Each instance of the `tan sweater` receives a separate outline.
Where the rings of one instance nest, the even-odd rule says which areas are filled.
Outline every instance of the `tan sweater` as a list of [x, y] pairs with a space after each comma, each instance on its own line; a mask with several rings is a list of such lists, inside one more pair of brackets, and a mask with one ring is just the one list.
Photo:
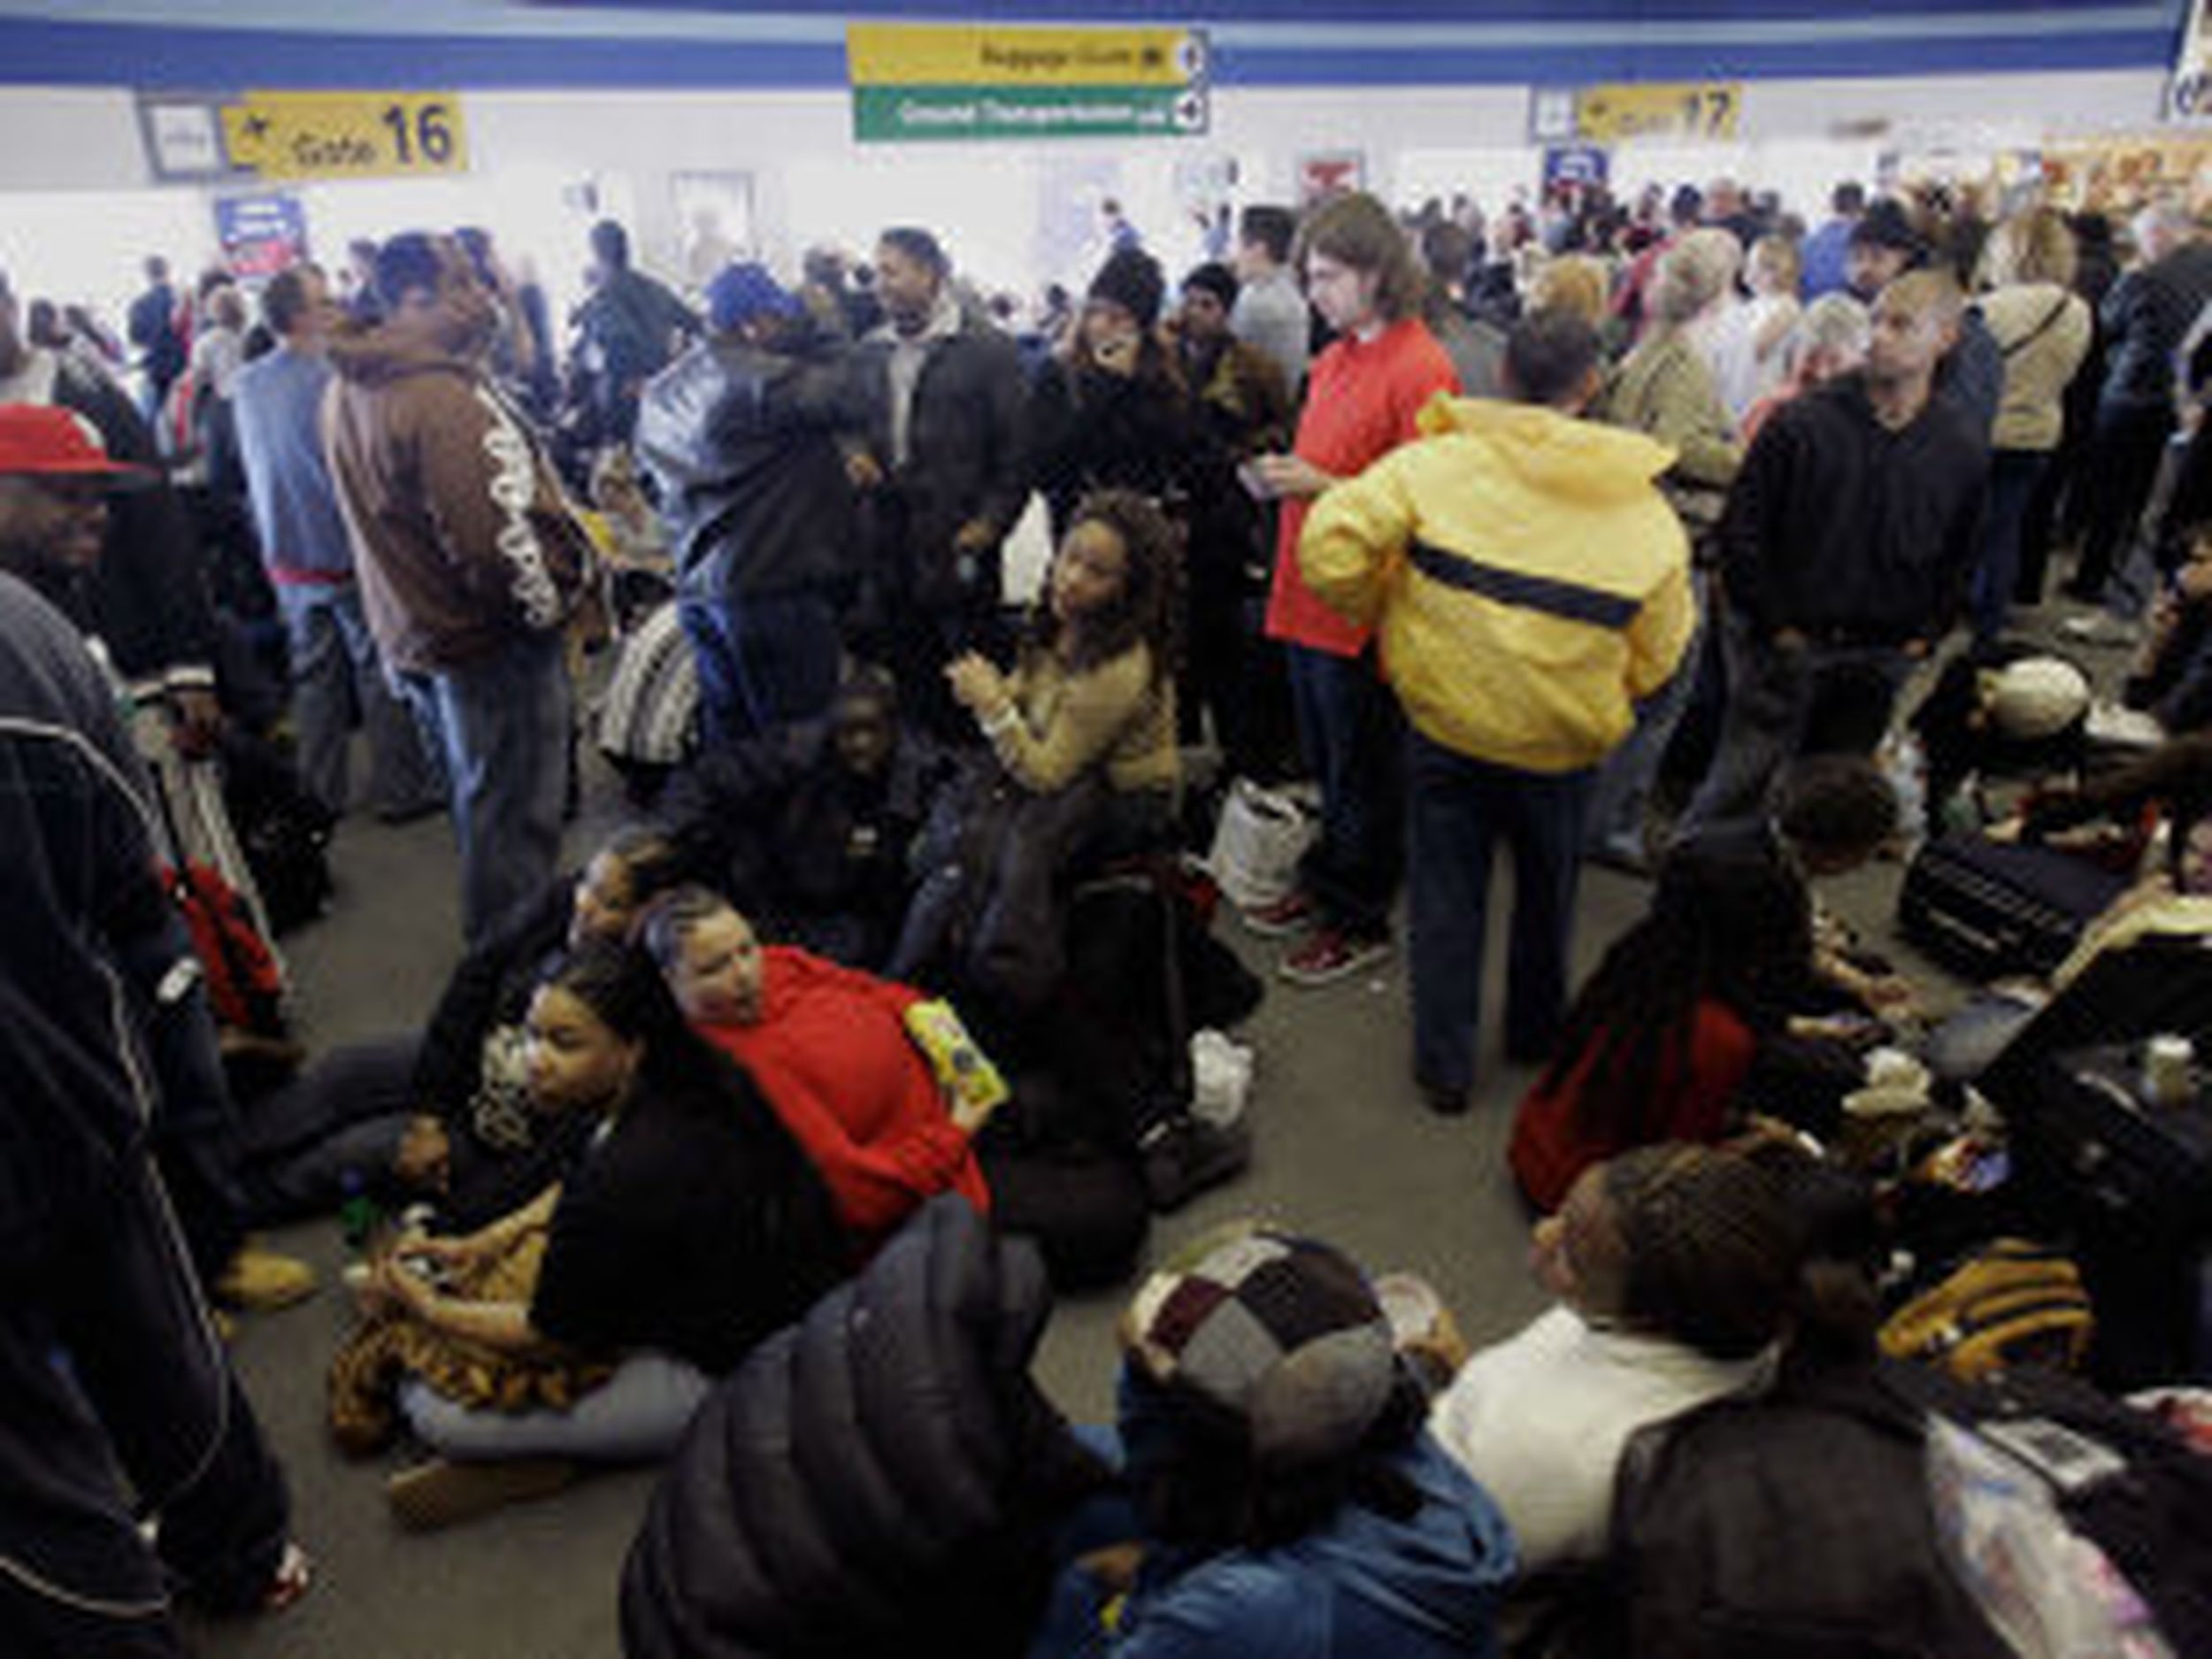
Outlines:
[[[1982, 296], [1978, 303], [1993, 337], [2004, 357], [2002, 391], [1992, 438], [1993, 447], [2001, 450], [2047, 452], [2055, 448], [2062, 434], [2064, 393], [2091, 344], [2092, 319], [2085, 302], [2052, 284], [2029, 284], [2000, 288]], [[2061, 306], [2055, 319], [2038, 334], [2035, 331]]]
[[1065, 788], [1092, 765], [1103, 764], [1108, 782], [1118, 793], [1174, 789], [1180, 780], [1175, 695], [1171, 680], [1152, 684], [1150, 652], [1141, 645], [1087, 672], [1072, 672], [1051, 652], [1028, 651], [1009, 683], [1019, 718], [992, 739], [1001, 759], [1019, 783], [1040, 794]]

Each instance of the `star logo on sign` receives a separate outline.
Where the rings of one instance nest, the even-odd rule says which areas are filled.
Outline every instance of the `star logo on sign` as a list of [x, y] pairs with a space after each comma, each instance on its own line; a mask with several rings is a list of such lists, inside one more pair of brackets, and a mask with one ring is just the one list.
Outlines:
[[257, 142], [266, 137], [271, 128], [271, 123], [265, 116], [257, 112], [249, 116], [242, 125], [242, 131], [246, 137]]

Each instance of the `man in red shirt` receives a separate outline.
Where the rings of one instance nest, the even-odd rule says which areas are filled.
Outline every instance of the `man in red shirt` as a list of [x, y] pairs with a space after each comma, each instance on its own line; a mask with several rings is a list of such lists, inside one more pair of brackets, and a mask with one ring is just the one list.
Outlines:
[[1301, 233], [1298, 257], [1313, 305], [1339, 336], [1314, 362], [1292, 455], [1261, 457], [1255, 471], [1284, 503], [1265, 632], [1284, 643], [1302, 752], [1322, 795], [1322, 833], [1301, 868], [1299, 890], [1278, 903], [1246, 912], [1246, 922], [1263, 935], [1310, 934], [1280, 964], [1285, 979], [1314, 987], [1353, 975], [1388, 956], [1388, 913], [1402, 866], [1402, 718], [1373, 658], [1371, 628], [1345, 620], [1312, 595], [1300, 572], [1296, 553], [1309, 504], [1338, 480], [1354, 476], [1417, 434], [1416, 415], [1433, 396], [1459, 389], [1449, 357], [1419, 318], [1425, 280], [1407, 237], [1383, 205], [1370, 196], [1351, 194], [1320, 207]]

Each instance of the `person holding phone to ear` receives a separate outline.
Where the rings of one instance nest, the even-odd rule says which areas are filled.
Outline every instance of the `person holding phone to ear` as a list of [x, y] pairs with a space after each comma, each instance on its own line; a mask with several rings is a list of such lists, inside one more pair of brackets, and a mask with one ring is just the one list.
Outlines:
[[1149, 255], [1133, 248], [1114, 253], [1102, 264], [1090, 286], [1079, 317], [1061, 350], [1041, 370], [1032, 403], [1036, 488], [1046, 495], [1056, 541], [1067, 533], [1078, 501], [1098, 489], [1127, 489], [1153, 500], [1187, 529], [1193, 502], [1228, 486], [1227, 457], [1208, 436], [1175, 355], [1157, 333], [1166, 288], [1161, 267]]

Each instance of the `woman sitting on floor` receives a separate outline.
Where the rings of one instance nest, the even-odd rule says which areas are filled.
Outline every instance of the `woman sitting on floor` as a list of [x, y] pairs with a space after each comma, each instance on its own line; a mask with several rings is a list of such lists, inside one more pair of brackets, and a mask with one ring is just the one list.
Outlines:
[[[961, 918], [972, 918], [964, 966], [989, 992], [1023, 1006], [1049, 993], [1059, 951], [1054, 884], [1070, 865], [1160, 843], [1170, 831], [1179, 777], [1175, 682], [1182, 603], [1177, 531], [1152, 502], [1127, 491], [1103, 490], [1080, 502], [1052, 563], [1015, 672], [1010, 676], [972, 652], [946, 669], [955, 698], [973, 714], [997, 764], [972, 773], [942, 799], [917, 856], [924, 876], [890, 968], [895, 978], [911, 979], [941, 968]], [[988, 888], [974, 886], [965, 872], [990, 871]]]
[[434, 1206], [439, 1231], [465, 1232], [507, 1213], [542, 1192], [589, 1132], [588, 1122], [533, 1110], [526, 1071], [525, 1013], [547, 962], [590, 938], [621, 940], [643, 903], [676, 882], [680, 863], [677, 849], [661, 830], [635, 825], [618, 831], [592, 856], [579, 876], [559, 879], [536, 905], [492, 933], [457, 964], [424, 1030], [342, 1046], [245, 1114], [242, 1182], [256, 1217], [273, 1222], [329, 1210], [351, 1191], [397, 1203], [420, 1200]]
[[1774, 864], [1718, 856], [1691, 846], [1666, 863], [1647, 913], [1612, 945], [1574, 1003], [1558, 1054], [1517, 1109], [1508, 1157], [1523, 1194], [1541, 1211], [1555, 1210], [1586, 1168], [1634, 1148], [1670, 1141], [1716, 1143], [1732, 1130], [1740, 1090], [1765, 1033], [1781, 1027], [1812, 973], [1813, 942], [1803, 887]]
[[1777, 1176], [1739, 1151], [1686, 1145], [1644, 1148], [1584, 1171], [1559, 1212], [1537, 1225], [1531, 1251], [1534, 1274], [1558, 1303], [1516, 1335], [1470, 1356], [1435, 1402], [1429, 1425], [1446, 1450], [1498, 1503], [1512, 1530], [1525, 1576], [1596, 1563], [1606, 1555], [1617, 1462], [1632, 1434], [1709, 1402], [1763, 1387], [1770, 1379], [1787, 1315], [1796, 1301], [1802, 1242]]
[[908, 1015], [924, 998], [910, 987], [839, 965], [794, 947], [761, 946], [747, 919], [719, 895], [689, 885], [662, 898], [644, 921], [643, 940], [680, 1008], [697, 1034], [744, 1069], [827, 1185], [839, 1218], [860, 1255], [870, 1253], [923, 1201], [942, 1191], [958, 1191], [980, 1210], [989, 1210], [989, 1194], [970, 1139], [989, 1118], [989, 1104], [954, 1103], [909, 1028]]
[[[758, 1339], [795, 1318], [844, 1273], [848, 1257], [819, 1177], [746, 1077], [687, 1030], [649, 962], [624, 946], [588, 940], [538, 984], [526, 1021], [532, 1109], [580, 1117], [595, 1126], [557, 1183], [511, 1214], [463, 1238], [405, 1237], [375, 1268], [361, 1295], [365, 1319], [333, 1365], [333, 1425], [349, 1450], [369, 1450], [389, 1435], [394, 1399], [417, 1436], [440, 1455], [469, 1462], [552, 1457], [612, 1461], [655, 1458], [671, 1448], [714, 1378], [732, 1369]], [[470, 1482], [466, 1471], [435, 1463], [395, 1478], [392, 1500], [404, 1518], [424, 1523], [452, 1518]]]

